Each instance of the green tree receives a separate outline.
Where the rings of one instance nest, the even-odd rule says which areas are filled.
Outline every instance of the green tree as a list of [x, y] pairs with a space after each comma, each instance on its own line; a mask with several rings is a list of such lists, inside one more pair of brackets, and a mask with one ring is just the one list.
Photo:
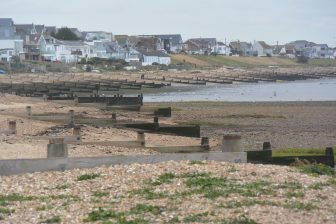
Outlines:
[[62, 40], [79, 40], [79, 39], [69, 28], [65, 27], [66, 28], [61, 28], [56, 32], [58, 33], [54, 34], [52, 33], [51, 35], [57, 39]]

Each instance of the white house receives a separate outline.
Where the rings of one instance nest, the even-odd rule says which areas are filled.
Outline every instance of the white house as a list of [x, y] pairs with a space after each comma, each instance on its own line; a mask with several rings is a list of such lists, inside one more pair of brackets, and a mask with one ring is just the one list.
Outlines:
[[256, 52], [259, 57], [272, 56], [273, 54], [273, 50], [271, 46], [267, 44], [263, 41], [255, 41], [253, 47], [254, 51]]
[[1, 58], [2, 61], [11, 61], [9, 60], [13, 57], [11, 56], [18, 56], [20, 57], [24, 55], [23, 44], [23, 40], [13, 39], [9, 39], [11, 40], [0, 40], [0, 44]]
[[328, 45], [326, 44], [317, 44], [308, 48], [309, 55], [307, 55], [311, 58], [321, 58], [319, 59], [329, 58], [333, 55], [331, 54], [330, 54]]
[[222, 42], [217, 42], [216, 48], [215, 49], [215, 53], [221, 55], [225, 55], [229, 56], [231, 53], [231, 48]]
[[154, 51], [150, 52], [140, 51], [142, 55], [142, 61], [141, 59], [142, 65], [142, 66], [146, 66], [151, 65], [154, 63], [156, 63], [160, 64], [167, 65], [171, 64], [171, 57], [167, 54], [161, 51]]
[[56, 45], [56, 60], [59, 61], [66, 63], [74, 63], [78, 62], [81, 58], [85, 58], [89, 56], [90, 50], [89, 46], [81, 41], [61, 41], [60, 45]]
[[90, 48], [88, 45], [81, 41], [61, 41], [49, 35], [41, 35], [40, 39], [38, 43], [40, 49], [42, 60], [51, 61], [58, 61], [66, 63], [73, 63], [77, 62], [82, 58], [88, 57], [90, 53]]

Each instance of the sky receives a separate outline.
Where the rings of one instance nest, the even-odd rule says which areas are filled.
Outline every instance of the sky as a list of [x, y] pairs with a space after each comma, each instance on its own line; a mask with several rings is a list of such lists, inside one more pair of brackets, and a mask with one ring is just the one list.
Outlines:
[[181, 34], [183, 39], [203, 37], [215, 37], [221, 41], [233, 41], [237, 40], [250, 42], [263, 40], [270, 44], [283, 44], [291, 41], [304, 39], [318, 43], [324, 43], [336, 48], [336, 0], [163, 0], [67, 0], [0, 0], [0, 18], [12, 18], [16, 24], [29, 23], [59, 26], [75, 27], [83, 31], [106, 31], [118, 34], [140, 35], [145, 34]]

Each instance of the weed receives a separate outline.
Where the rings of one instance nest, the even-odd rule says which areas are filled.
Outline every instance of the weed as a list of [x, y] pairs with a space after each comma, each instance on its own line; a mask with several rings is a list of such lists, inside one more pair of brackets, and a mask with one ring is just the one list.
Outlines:
[[195, 214], [185, 217], [183, 220], [184, 223], [196, 222], [200, 222], [202, 221], [204, 217], [208, 216], [208, 212], [203, 213]]
[[69, 187], [69, 185], [65, 184], [61, 184], [63, 185], [57, 185], [56, 184], [55, 189], [59, 190], [68, 189]]
[[108, 196], [109, 194], [109, 192], [107, 192], [95, 191], [95, 193], [94, 191], [92, 195], [95, 197], [99, 197], [99, 198]]
[[0, 203], [3, 203], [15, 201], [30, 201], [36, 199], [36, 197], [30, 196], [25, 196], [15, 193], [8, 195], [0, 195]]
[[293, 198], [293, 197], [297, 198], [300, 197], [304, 197], [305, 193], [304, 195], [304, 192], [300, 192], [290, 191], [286, 193], [286, 197], [289, 198]]
[[206, 164], [202, 161], [193, 160], [189, 161], [189, 165], [202, 165]]
[[236, 201], [229, 201], [225, 203], [220, 204], [219, 206], [220, 208], [224, 208], [233, 209], [243, 207], [248, 207], [256, 205], [269, 206], [278, 206], [278, 204], [274, 202], [270, 201], [263, 201], [251, 199], [246, 199], [248, 200]]
[[58, 216], [54, 216], [50, 218], [45, 220], [46, 221], [42, 221], [42, 223], [60, 223], [61, 222], [61, 218]]
[[160, 175], [157, 180], [156, 180], [152, 182], [151, 181], [151, 185], [156, 186], [167, 183], [171, 183], [174, 178], [176, 178], [176, 175], [172, 173], [165, 173], [161, 175]]
[[298, 189], [302, 189], [302, 184], [298, 182], [285, 182], [280, 184], [279, 183], [278, 188], [283, 188], [295, 190]]
[[100, 177], [100, 174], [96, 174], [92, 173], [94, 174], [86, 174], [80, 175], [77, 179], [77, 181], [89, 180], [94, 179]]
[[101, 221], [112, 219], [112, 218], [117, 219], [122, 219], [120, 218], [124, 217], [124, 213], [118, 213], [114, 211], [108, 211], [101, 208], [98, 208], [98, 210], [91, 211], [88, 215], [88, 217], [83, 221], [87, 222], [91, 222], [98, 221], [103, 220]]
[[166, 194], [161, 192], [155, 192], [153, 188], [151, 188], [145, 187], [145, 188], [134, 191], [134, 194], [144, 197], [144, 198], [149, 200], [158, 199], [166, 197]]
[[220, 223], [225, 224], [257, 224], [257, 222], [252, 219], [249, 218], [243, 215], [244, 216], [241, 216], [235, 219], [229, 220], [224, 220]]
[[315, 209], [319, 208], [318, 207], [310, 203], [304, 203], [296, 201], [286, 201], [283, 205], [284, 208], [292, 209], [305, 210], [309, 211]]
[[164, 210], [163, 209], [162, 207], [149, 205], [143, 204], [137, 204], [135, 207], [131, 208], [130, 212], [134, 214], [153, 213], [151, 214], [157, 215], [162, 214], [160, 213]]
[[323, 164], [313, 164], [311, 165], [307, 165], [299, 167], [297, 168], [303, 173], [304, 173], [312, 175], [326, 175], [336, 177], [336, 171], [334, 168], [327, 166]]
[[0, 207], [0, 214], [2, 214], [9, 215], [11, 214], [16, 210], [4, 208]]
[[330, 182], [319, 182], [315, 183], [309, 186], [309, 188], [316, 190], [321, 190], [323, 187], [331, 185], [328, 183]]

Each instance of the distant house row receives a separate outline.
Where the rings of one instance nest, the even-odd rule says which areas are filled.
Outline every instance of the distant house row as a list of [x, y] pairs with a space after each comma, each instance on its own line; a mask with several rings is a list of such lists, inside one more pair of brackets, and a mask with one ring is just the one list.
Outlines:
[[303, 40], [296, 41], [283, 45], [269, 45], [263, 41], [255, 41], [252, 43], [240, 41], [235, 41], [227, 43], [219, 41], [215, 38], [195, 38], [189, 39], [184, 42], [180, 34], [148, 35], [133, 36], [123, 35], [113, 35], [112, 33], [101, 31], [80, 31], [76, 28], [67, 28], [76, 36], [78, 40], [65, 41], [55, 38], [55, 34], [60, 30], [57, 27], [31, 24], [15, 24], [11, 18], [0, 18], [0, 57], [1, 61], [10, 61], [11, 57], [18, 56], [23, 60], [33, 60], [56, 61], [67, 63], [75, 63], [83, 59], [88, 59], [93, 57], [122, 59], [131, 64], [146, 66], [155, 63], [168, 65], [172, 62], [170, 54], [177, 54], [181, 53], [195, 55], [226, 55], [270, 57], [276, 55], [291, 57], [295, 57], [301, 55], [311, 58], [336, 58], [336, 49], [328, 47], [326, 44], [317, 44]]

